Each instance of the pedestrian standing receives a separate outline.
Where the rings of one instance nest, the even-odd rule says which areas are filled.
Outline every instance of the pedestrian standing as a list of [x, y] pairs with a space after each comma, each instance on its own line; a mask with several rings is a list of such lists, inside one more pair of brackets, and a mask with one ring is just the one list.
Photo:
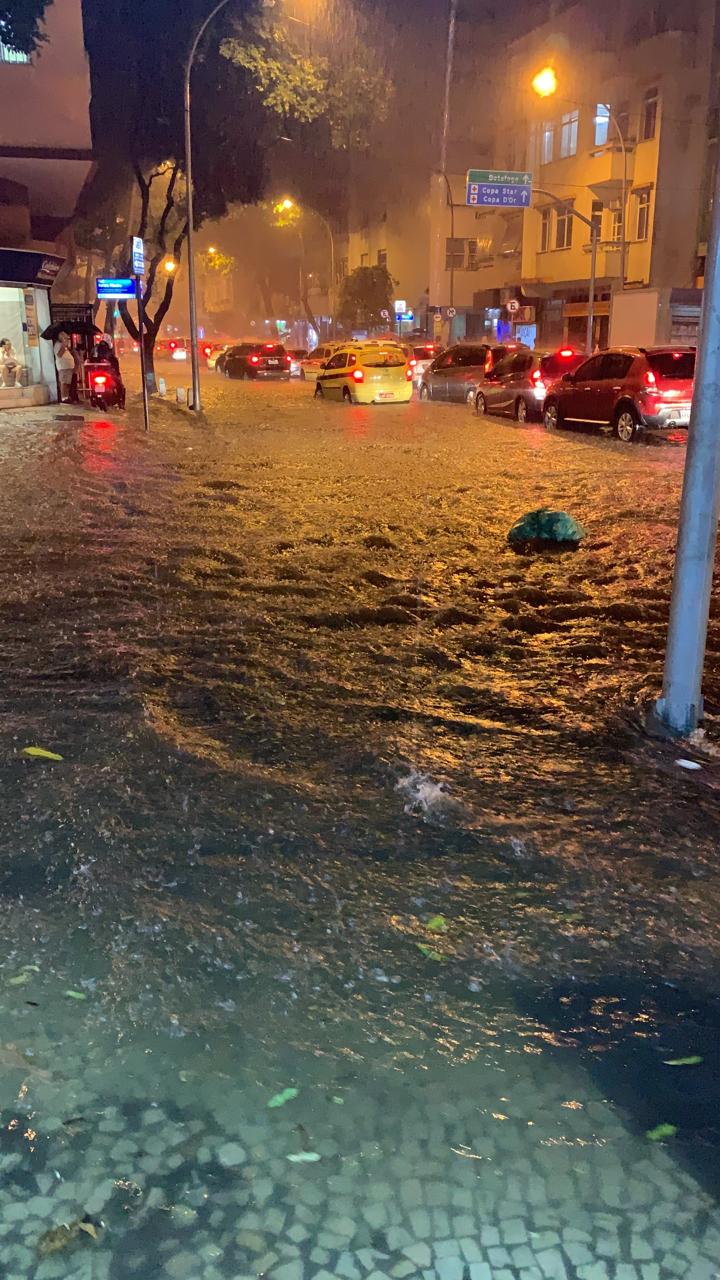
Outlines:
[[72, 349], [71, 337], [62, 330], [58, 335], [53, 345], [60, 397], [61, 402], [68, 403], [72, 401], [72, 388], [75, 371], [75, 359]]

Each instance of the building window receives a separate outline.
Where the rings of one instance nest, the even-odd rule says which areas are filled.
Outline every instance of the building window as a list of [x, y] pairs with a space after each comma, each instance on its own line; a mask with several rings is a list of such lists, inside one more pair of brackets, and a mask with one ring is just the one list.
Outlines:
[[541, 164], [547, 164], [552, 162], [554, 153], [554, 139], [555, 127], [554, 122], [550, 121], [544, 123], [542, 127], [541, 140]]
[[648, 238], [650, 217], [650, 189], [647, 188], [636, 193], [636, 233], [638, 241], [643, 241]]
[[464, 265], [465, 251], [465, 243], [463, 238], [452, 238], [448, 237], [446, 240], [446, 255], [445, 270], [462, 269]]
[[561, 120], [560, 147], [560, 154], [561, 158], [572, 156], [577, 153], [578, 132], [579, 120], [579, 110], [574, 111], [563, 114]]
[[545, 252], [549, 250], [551, 246], [551, 208], [549, 206], [542, 208], [541, 215], [540, 244], [540, 251]]
[[649, 140], [655, 138], [657, 120], [658, 104], [658, 91], [656, 86], [647, 90], [644, 96], [641, 129], [641, 136], [642, 140]]
[[9, 63], [28, 63], [30, 59], [28, 54], [16, 50], [5, 44], [0, 41], [0, 62]]
[[573, 207], [571, 202], [565, 202], [556, 206], [555, 249], [562, 249], [570, 248], [572, 244]]
[[366, 253], [361, 253], [360, 258], [360, 266], [365, 267], [369, 266], [369, 253], [365, 252]]
[[467, 240], [467, 269], [470, 271], [477, 271], [479, 268], [479, 253], [478, 242], [476, 238], [472, 238]]
[[627, 141], [629, 137], [629, 109], [627, 103], [622, 103], [615, 114], [618, 128], [623, 140]]
[[383, 249], [377, 251], [377, 266], [383, 268], [387, 269], [387, 250]]
[[339, 258], [336, 271], [336, 276], [338, 281], [342, 281], [348, 274], [348, 256], [344, 256]]
[[610, 240], [619, 242], [622, 238], [623, 228], [623, 212], [621, 204], [617, 203], [612, 206], [611, 211]]
[[598, 103], [596, 107], [595, 122], [595, 147], [603, 146], [607, 143], [609, 134], [610, 115], [609, 108], [606, 104]]

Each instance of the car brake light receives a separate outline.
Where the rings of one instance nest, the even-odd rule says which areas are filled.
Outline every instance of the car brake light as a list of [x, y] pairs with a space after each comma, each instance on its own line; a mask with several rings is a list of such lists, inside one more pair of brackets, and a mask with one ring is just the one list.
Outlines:
[[292, 362], [292, 357], [288, 354], [285, 355], [285, 360], [286, 362], [291, 364]]
[[[412, 380], [413, 376], [413, 368], [409, 366], [406, 370], [406, 380]], [[412, 361], [411, 364], [412, 366]]]
[[254, 364], [259, 364], [260, 358], [259, 356], [255, 355], [251, 355], [250, 358], [250, 362]]
[[574, 349], [566, 348], [560, 350], [558, 354], [563, 358], [571, 358], [575, 354], [573, 350]]
[[205, 346], [203, 350], [206, 357], [208, 357], [211, 353], [212, 348], [209, 346]]
[[411, 367], [415, 367], [417, 364], [417, 359], [413, 358], [409, 359], [409, 363]]
[[360, 383], [364, 381], [364, 374], [363, 369], [355, 368], [352, 373], [352, 377], [355, 382]]
[[531, 377], [534, 392], [537, 396], [544, 395], [546, 390], [546, 385], [540, 370], [537, 369], [532, 372]]
[[655, 375], [652, 370], [648, 370], [645, 371], [643, 380], [645, 385], [650, 388], [656, 388], [657, 382]]
[[270, 343], [266, 343], [265, 346], [265, 350], [269, 351], [273, 349], [274, 344]]
[[107, 377], [104, 375], [94, 375], [93, 380], [94, 385], [99, 387], [105, 385], [107, 381]]
[[169, 344], [169, 348], [172, 352], [173, 351], [177, 348], [177, 342], [173, 340], [170, 340]]

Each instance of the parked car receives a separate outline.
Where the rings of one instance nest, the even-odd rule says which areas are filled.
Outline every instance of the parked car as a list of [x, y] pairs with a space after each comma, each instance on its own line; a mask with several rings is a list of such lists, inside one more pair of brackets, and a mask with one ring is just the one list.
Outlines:
[[562, 377], [565, 372], [572, 372], [585, 360], [585, 355], [566, 347], [555, 351], [525, 350], [509, 353], [486, 374], [480, 390], [476, 393], [475, 406], [477, 414], [510, 414], [520, 423], [533, 418], [542, 418], [544, 403], [548, 387]]
[[229, 348], [229, 344], [207, 344], [202, 348], [206, 359], [206, 365], [209, 370], [216, 370], [220, 357], [224, 355]]
[[302, 380], [315, 381], [318, 373], [324, 364], [343, 343], [335, 342], [317, 347], [302, 360], [300, 376]]
[[280, 343], [242, 343], [228, 348], [222, 359], [222, 373], [229, 378], [274, 379], [290, 380], [291, 357]]
[[302, 361], [306, 359], [309, 353], [306, 349], [289, 349], [288, 353], [291, 357], [290, 370], [291, 377], [301, 377], [302, 367]]
[[478, 388], [487, 373], [510, 351], [529, 350], [522, 343], [485, 341], [480, 343], [462, 343], [451, 346], [430, 364], [420, 384], [419, 392], [421, 400], [446, 400], [474, 404]]
[[410, 364], [413, 371], [413, 383], [418, 389], [422, 383], [423, 377], [433, 360], [438, 357], [442, 350], [439, 344], [429, 342], [427, 343], [413, 345], [410, 360]]
[[615, 436], [628, 443], [644, 428], [664, 430], [688, 425], [692, 399], [696, 349], [667, 347], [645, 348], [616, 347], [595, 355], [581, 364], [574, 372], [566, 374], [548, 389], [544, 411], [544, 423], [550, 430], [572, 422], [612, 426]]
[[317, 375], [315, 394], [316, 398], [332, 398], [351, 403], [408, 402], [412, 396], [412, 369], [401, 346], [393, 342], [386, 343], [366, 341], [346, 344], [334, 352]]

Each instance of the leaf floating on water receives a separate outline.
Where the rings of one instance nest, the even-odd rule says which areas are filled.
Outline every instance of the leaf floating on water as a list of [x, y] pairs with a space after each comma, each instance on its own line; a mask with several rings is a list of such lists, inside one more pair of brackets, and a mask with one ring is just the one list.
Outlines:
[[28, 757], [39, 758], [57, 761], [61, 761], [65, 758], [59, 754], [37, 746], [28, 746], [22, 749], [21, 754]]
[[319, 1153], [311, 1151], [300, 1151], [302, 1152], [288, 1154], [287, 1157], [288, 1161], [295, 1163], [314, 1163], [320, 1161], [321, 1157]]
[[24, 972], [8, 979], [8, 985], [13, 986], [19, 986], [27, 984], [30, 980], [30, 976], [28, 972]]
[[268, 1108], [277, 1108], [281, 1107], [298, 1096], [299, 1090], [293, 1087], [288, 1087], [283, 1090], [272, 1097], [266, 1104]]
[[419, 951], [427, 958], [441, 963], [445, 958], [443, 955], [427, 944], [419, 942], [416, 945]]
[[447, 918], [441, 914], [437, 914], [427, 921], [426, 927], [433, 932], [447, 932], [448, 928]]
[[83, 1232], [89, 1235], [92, 1239], [97, 1240], [98, 1238], [98, 1232], [94, 1223], [87, 1221], [83, 1221], [78, 1224], [78, 1229]]
[[64, 993], [66, 997], [79, 1001], [86, 1001], [88, 996], [84, 993], [71, 989], [67, 989]]
[[669, 1138], [675, 1136], [677, 1132], [677, 1126], [667, 1123], [661, 1123], [651, 1130], [647, 1131], [645, 1136], [650, 1140], [655, 1142], [660, 1141], [665, 1138]]
[[702, 1056], [698, 1055], [694, 1055], [686, 1057], [669, 1060], [664, 1060], [664, 1065], [677, 1066], [692, 1066], [701, 1064], [704, 1060]]
[[338, 1095], [334, 1095], [331, 1100], [335, 1104], [340, 1105], [344, 1105], [345, 1099]]

